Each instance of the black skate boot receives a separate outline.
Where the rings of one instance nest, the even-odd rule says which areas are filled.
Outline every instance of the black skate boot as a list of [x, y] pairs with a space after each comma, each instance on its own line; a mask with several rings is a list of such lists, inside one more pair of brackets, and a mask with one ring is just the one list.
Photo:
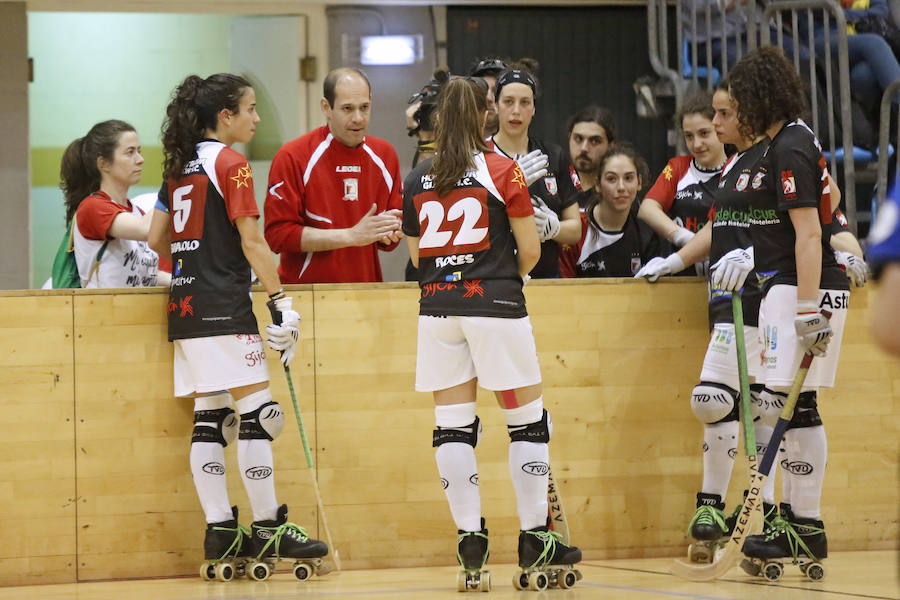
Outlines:
[[821, 561], [827, 557], [827, 540], [822, 520], [796, 517], [788, 504], [781, 504], [781, 514], [774, 521], [770, 530], [762, 535], [749, 536], [742, 549], [747, 558], [741, 564], [742, 568], [751, 575], [760, 575], [770, 581], [778, 581], [782, 576], [785, 562], [798, 565], [802, 573], [812, 581], [818, 581], [824, 579], [825, 569]]
[[207, 581], [216, 579], [222, 581], [229, 581], [235, 576], [239, 577], [245, 574], [245, 553], [249, 540], [250, 531], [238, 523], [238, 513], [237, 506], [232, 506], [233, 519], [221, 522], [207, 524], [204, 542], [204, 554], [205, 562], [201, 565], [200, 572], [201, 578]]
[[254, 521], [251, 526], [250, 551], [254, 558], [248, 571], [251, 578], [260, 581], [270, 577], [278, 560], [285, 559], [295, 559], [293, 571], [298, 580], [306, 580], [314, 574], [322, 575], [332, 570], [320, 559], [328, 554], [328, 547], [324, 542], [310, 538], [302, 527], [287, 521], [287, 505], [282, 505], [278, 510], [276, 520]]
[[701, 492], [697, 494], [696, 510], [689, 524], [689, 535], [697, 541], [689, 545], [688, 552], [688, 559], [693, 563], [712, 563], [721, 538], [729, 533], [724, 512], [725, 505], [720, 496], [716, 494], [708, 494]]
[[[774, 520], [778, 515], [776, 505], [763, 501], [763, 514], [764, 518], [763, 533], [769, 531], [773, 525]], [[727, 529], [725, 535], [730, 538], [734, 531], [734, 528], [743, 509], [743, 502], [737, 505], [730, 515], [725, 520]], [[749, 491], [744, 489], [743, 495], [745, 499]]]
[[580, 571], [573, 569], [573, 565], [583, 560], [580, 548], [563, 544], [561, 534], [549, 529], [549, 518], [548, 525], [520, 532], [518, 546], [518, 563], [521, 568], [514, 576], [513, 583], [517, 590], [529, 589], [540, 591], [548, 587], [571, 588], [582, 578]]
[[481, 530], [476, 532], [469, 532], [458, 529], [458, 547], [457, 558], [462, 569], [457, 576], [458, 591], [479, 591], [488, 592], [491, 588], [491, 581], [490, 572], [483, 569], [489, 556], [488, 531], [485, 527], [485, 520], [481, 518]]

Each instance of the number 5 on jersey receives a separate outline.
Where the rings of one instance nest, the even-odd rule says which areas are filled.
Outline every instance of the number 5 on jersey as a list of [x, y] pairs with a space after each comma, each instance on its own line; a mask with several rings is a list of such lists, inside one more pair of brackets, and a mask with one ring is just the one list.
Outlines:
[[453, 190], [442, 198], [432, 191], [415, 196], [420, 225], [425, 226], [419, 241], [419, 253], [423, 256], [436, 256], [469, 253], [490, 248], [487, 190], [482, 188], [463, 188]]
[[185, 177], [181, 181], [182, 185], [171, 191], [170, 208], [173, 241], [199, 239], [203, 237], [203, 228], [206, 205], [206, 196], [209, 185], [209, 180], [204, 174], [196, 174]]
[[172, 198], [172, 212], [173, 228], [176, 233], [182, 233], [188, 221], [190, 215], [192, 200], [187, 196], [193, 189], [194, 185], [186, 185], [177, 188], [173, 191]]

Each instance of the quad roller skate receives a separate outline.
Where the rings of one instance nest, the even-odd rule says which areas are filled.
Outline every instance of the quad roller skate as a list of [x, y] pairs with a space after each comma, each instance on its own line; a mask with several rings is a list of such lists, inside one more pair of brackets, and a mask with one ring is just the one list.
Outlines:
[[282, 505], [278, 510], [276, 519], [253, 522], [251, 526], [251, 534], [249, 548], [250, 557], [246, 567], [247, 573], [251, 579], [258, 581], [266, 580], [272, 575], [279, 560], [294, 560], [293, 573], [298, 580], [303, 581], [315, 575], [324, 575], [332, 570], [322, 559], [328, 552], [328, 547], [324, 542], [309, 538], [304, 529], [296, 524], [287, 521], [287, 505]]
[[234, 518], [227, 521], [207, 524], [204, 542], [204, 555], [205, 559], [200, 568], [200, 577], [206, 581], [218, 580], [225, 582], [229, 581], [235, 577], [241, 577], [245, 575], [246, 561], [246, 550], [249, 543], [250, 530], [239, 524], [237, 519], [238, 515], [237, 507], [233, 505], [232, 510]]
[[582, 553], [577, 547], [565, 545], [561, 540], [562, 535], [544, 526], [520, 532], [518, 547], [519, 565], [521, 569], [513, 576], [513, 585], [518, 590], [530, 590], [539, 591], [554, 587], [565, 589], [573, 587], [582, 577], [581, 572], [572, 566], [582, 560]]
[[827, 541], [822, 520], [795, 517], [792, 512], [790, 506], [783, 503], [781, 507], [781, 515], [775, 518], [770, 529], [763, 534], [748, 537], [742, 549], [746, 557], [741, 563], [741, 568], [750, 575], [762, 577], [771, 582], [778, 581], [783, 575], [785, 563], [796, 564], [804, 575], [813, 582], [823, 580], [826, 571], [822, 562], [827, 556]]
[[697, 496], [697, 508], [689, 524], [689, 534], [695, 541], [688, 546], [688, 560], [693, 563], [712, 563], [714, 559], [716, 550], [720, 547], [722, 538], [728, 534], [729, 530], [724, 512], [725, 505], [718, 494], [707, 494], [700, 492]]
[[481, 531], [469, 532], [458, 530], [458, 549], [457, 556], [459, 563], [462, 568], [457, 575], [458, 592], [474, 591], [487, 592], [491, 591], [491, 573], [483, 568], [489, 556], [488, 531], [485, 527], [484, 519], [481, 519]]

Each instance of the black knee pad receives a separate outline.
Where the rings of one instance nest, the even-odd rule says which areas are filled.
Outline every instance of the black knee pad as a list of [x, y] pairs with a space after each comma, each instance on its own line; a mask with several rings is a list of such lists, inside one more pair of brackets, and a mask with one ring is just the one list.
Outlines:
[[539, 421], [529, 424], [518, 426], [507, 426], [511, 442], [522, 441], [536, 443], [548, 443], [550, 439], [551, 429], [551, 425], [548, 412], [544, 408], [542, 417]]
[[452, 442], [469, 444], [474, 448], [478, 443], [480, 437], [481, 429], [480, 419], [476, 416], [474, 421], [469, 425], [457, 428], [448, 428], [436, 427], [433, 433], [433, 447], [438, 447], [443, 444]]
[[194, 427], [190, 443], [218, 443], [225, 447], [235, 439], [238, 429], [238, 421], [234, 410], [230, 408], [194, 411]]
[[817, 409], [817, 391], [803, 392], [799, 395], [793, 416], [786, 429], [804, 428], [813, 427], [822, 425], [822, 421], [819, 413]]
[[278, 402], [271, 401], [264, 404], [254, 411], [241, 415], [239, 439], [259, 439], [274, 440], [282, 431], [284, 424], [284, 414]]

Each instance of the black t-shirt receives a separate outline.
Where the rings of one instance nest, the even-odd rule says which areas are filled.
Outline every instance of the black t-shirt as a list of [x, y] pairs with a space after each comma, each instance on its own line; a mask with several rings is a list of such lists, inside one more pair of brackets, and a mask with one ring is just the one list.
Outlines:
[[514, 162], [493, 152], [475, 155], [475, 169], [468, 172], [446, 196], [440, 197], [434, 189], [430, 171], [433, 159], [424, 160], [408, 175], [404, 183], [403, 214], [403, 231], [406, 236], [419, 238], [420, 315], [437, 316], [479, 316], [517, 318], [527, 315], [516, 253], [516, 243], [510, 228], [509, 217], [523, 217], [533, 214], [530, 196], [521, 171]]
[[642, 221], [637, 218], [637, 203], [633, 204], [623, 228], [619, 231], [605, 231], [595, 219], [591, 208], [582, 213], [583, 227], [582, 240], [578, 246], [572, 248], [572, 252], [578, 254], [574, 262], [574, 273], [576, 277], [633, 277], [636, 272], [653, 257], [658, 255], [656, 251], [656, 239], [649, 227]]
[[[528, 152], [539, 149], [548, 156], [548, 173], [533, 183], [529, 188], [530, 196], [539, 197], [561, 219], [564, 210], [577, 202], [575, 195], [576, 191], [570, 173], [568, 161], [559, 145], [544, 143], [538, 140], [529, 139]], [[532, 278], [555, 278], [560, 276], [559, 263], [560, 245], [552, 239], [541, 243], [541, 258], [530, 274]], [[508, 158], [513, 158], [495, 143], [492, 137], [488, 143], [497, 153]]]
[[830, 244], [832, 217], [825, 159], [818, 141], [812, 131], [800, 120], [784, 126], [775, 136], [759, 164], [762, 175], [760, 187], [765, 193], [754, 195], [752, 200], [751, 231], [755, 253], [756, 270], [764, 295], [774, 284], [797, 285], [795, 246], [796, 236], [789, 214], [790, 209], [811, 207], [817, 210], [821, 227], [822, 261], [820, 288], [849, 290], [848, 280], [837, 264]]

